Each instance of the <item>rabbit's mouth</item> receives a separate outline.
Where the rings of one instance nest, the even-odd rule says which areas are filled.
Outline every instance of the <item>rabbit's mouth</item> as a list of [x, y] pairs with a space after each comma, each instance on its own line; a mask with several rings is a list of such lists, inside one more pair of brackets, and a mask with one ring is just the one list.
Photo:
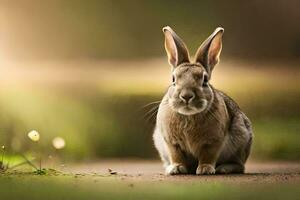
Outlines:
[[194, 115], [199, 113], [205, 110], [207, 106], [208, 102], [206, 101], [208, 100], [202, 99], [197, 103], [181, 104], [176, 104], [175, 102], [171, 103], [171, 106], [173, 110], [181, 114], [186, 115]]

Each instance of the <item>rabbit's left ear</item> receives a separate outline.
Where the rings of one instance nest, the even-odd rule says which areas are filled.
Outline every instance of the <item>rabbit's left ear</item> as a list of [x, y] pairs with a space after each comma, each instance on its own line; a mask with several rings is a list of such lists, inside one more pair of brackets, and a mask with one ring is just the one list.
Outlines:
[[198, 49], [195, 56], [196, 62], [201, 63], [206, 69], [210, 76], [215, 65], [219, 62], [219, 58], [222, 48], [222, 37], [224, 32], [224, 28], [218, 27], [202, 44]]
[[168, 26], [167, 26], [163, 28], [163, 30], [165, 37], [165, 47], [168, 57], [169, 62], [174, 68], [181, 64], [185, 62], [189, 62], [189, 55], [188, 50], [185, 44], [181, 38]]

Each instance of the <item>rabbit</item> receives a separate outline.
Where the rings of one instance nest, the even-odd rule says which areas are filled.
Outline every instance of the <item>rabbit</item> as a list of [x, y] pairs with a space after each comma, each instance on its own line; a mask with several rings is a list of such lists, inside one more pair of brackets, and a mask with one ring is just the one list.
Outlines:
[[154, 144], [163, 162], [166, 174], [170, 175], [187, 174], [207, 175], [216, 174], [244, 173], [245, 169], [245, 163], [250, 153], [253, 135], [251, 122], [241, 110], [235, 101], [224, 93], [214, 88], [210, 83], [212, 72], [214, 68], [218, 63], [222, 47], [222, 37], [224, 32], [223, 28], [219, 27], [203, 42], [196, 52], [194, 61], [190, 61], [188, 49], [182, 40], [169, 26], [163, 28], [163, 32], [165, 37], [165, 48], [168, 58], [169, 63], [172, 67], [172, 82], [162, 100], [159, 106], [156, 118], [156, 123], [153, 135]]

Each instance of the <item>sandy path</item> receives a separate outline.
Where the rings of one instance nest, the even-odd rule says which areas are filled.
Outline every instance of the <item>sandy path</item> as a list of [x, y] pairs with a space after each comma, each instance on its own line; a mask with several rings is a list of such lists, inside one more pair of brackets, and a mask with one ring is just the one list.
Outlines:
[[224, 175], [202, 176], [195, 176], [191, 175], [183, 176], [165, 176], [160, 162], [156, 161], [130, 160], [108, 160], [102, 161], [71, 166], [65, 166], [62, 170], [73, 173], [102, 174], [109, 174], [108, 169], [110, 169], [114, 172], [118, 172], [116, 176], [123, 180], [131, 180], [154, 181], [200, 181], [204, 182], [217, 181], [224, 181], [242, 183], [249, 183], [268, 182], [272, 183], [277, 182], [295, 182], [300, 183], [300, 163], [280, 162], [249, 162], [246, 167], [246, 174], [242, 175]]

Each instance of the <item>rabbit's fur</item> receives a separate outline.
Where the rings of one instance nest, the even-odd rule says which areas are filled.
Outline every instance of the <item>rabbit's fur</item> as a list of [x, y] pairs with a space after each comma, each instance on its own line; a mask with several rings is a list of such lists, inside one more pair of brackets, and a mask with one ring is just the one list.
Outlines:
[[219, 60], [219, 56], [222, 48], [222, 37], [224, 29], [218, 27], [199, 48], [196, 54], [194, 62], [190, 62], [188, 50], [183, 42], [170, 27], [165, 27], [163, 31], [165, 35], [165, 46], [169, 61], [172, 66], [173, 83], [169, 88], [159, 106], [155, 130], [153, 135], [154, 143], [164, 164], [166, 173], [171, 175], [188, 173], [197, 174], [232, 173], [243, 173], [245, 168], [244, 165], [249, 155], [252, 142], [252, 130], [250, 121], [233, 100], [222, 92], [213, 88], [209, 83], [212, 70]]

